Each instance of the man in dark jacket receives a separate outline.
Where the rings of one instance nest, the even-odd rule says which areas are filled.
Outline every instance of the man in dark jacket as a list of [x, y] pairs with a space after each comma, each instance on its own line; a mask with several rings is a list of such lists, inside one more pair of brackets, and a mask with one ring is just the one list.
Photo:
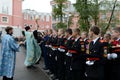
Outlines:
[[86, 70], [87, 80], [103, 80], [104, 78], [104, 68], [103, 61], [104, 63], [103, 54], [104, 51], [103, 50], [103, 45], [101, 41], [100, 40], [100, 36], [99, 38], [100, 29], [96, 26], [92, 26], [94, 27], [91, 27], [89, 32], [90, 34], [91, 39], [92, 37], [92, 41], [90, 43], [89, 48], [89, 52], [91, 53], [88, 54], [86, 63], [87, 65]]

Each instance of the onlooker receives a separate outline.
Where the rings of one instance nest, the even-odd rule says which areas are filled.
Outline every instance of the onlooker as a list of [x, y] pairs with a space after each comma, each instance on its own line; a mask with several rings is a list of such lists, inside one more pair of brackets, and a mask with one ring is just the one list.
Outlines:
[[3, 76], [3, 80], [13, 80], [15, 66], [16, 58], [16, 53], [19, 49], [19, 45], [22, 44], [21, 42], [18, 44], [15, 40], [12, 35], [13, 33], [13, 28], [12, 27], [8, 27], [5, 29], [7, 33], [4, 37], [3, 35], [2, 42], [2, 44], [0, 56], [0, 76]]

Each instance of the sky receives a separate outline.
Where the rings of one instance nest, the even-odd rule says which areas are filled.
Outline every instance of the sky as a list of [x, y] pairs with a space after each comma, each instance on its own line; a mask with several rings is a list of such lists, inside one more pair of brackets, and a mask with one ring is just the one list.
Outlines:
[[[50, 3], [51, 0], [24, 0], [23, 3], [23, 9], [30, 9], [35, 10], [39, 12], [42, 12], [51, 13], [52, 9]], [[73, 3], [76, 1], [74, 0], [68, 0], [71, 1]]]

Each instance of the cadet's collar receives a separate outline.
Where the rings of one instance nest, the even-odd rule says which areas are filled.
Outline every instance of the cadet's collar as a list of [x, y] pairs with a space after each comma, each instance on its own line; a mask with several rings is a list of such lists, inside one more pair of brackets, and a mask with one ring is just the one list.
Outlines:
[[86, 38], [83, 40], [86, 41], [88, 39]]
[[75, 41], [79, 41], [77, 40], [80, 39], [80, 36], [76, 38]]
[[93, 40], [93, 43], [94, 45], [99, 38], [98, 36], [97, 38]]
[[118, 38], [117, 41], [120, 41], [120, 38]]
[[52, 34], [50, 34], [50, 37], [52, 37]]
[[68, 39], [69, 41], [72, 37], [72, 35], [68, 37]]

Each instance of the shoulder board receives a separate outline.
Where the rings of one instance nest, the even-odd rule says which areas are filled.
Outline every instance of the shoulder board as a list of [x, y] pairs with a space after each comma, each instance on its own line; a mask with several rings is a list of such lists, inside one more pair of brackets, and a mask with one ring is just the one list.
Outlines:
[[103, 40], [98, 40], [102, 43], [106, 41]]
[[108, 46], [104, 46], [104, 49], [108, 48]]
[[81, 41], [80, 44], [83, 45], [84, 43], [84, 41]]
[[90, 39], [86, 40], [90, 43], [92, 40], [88, 40]]

